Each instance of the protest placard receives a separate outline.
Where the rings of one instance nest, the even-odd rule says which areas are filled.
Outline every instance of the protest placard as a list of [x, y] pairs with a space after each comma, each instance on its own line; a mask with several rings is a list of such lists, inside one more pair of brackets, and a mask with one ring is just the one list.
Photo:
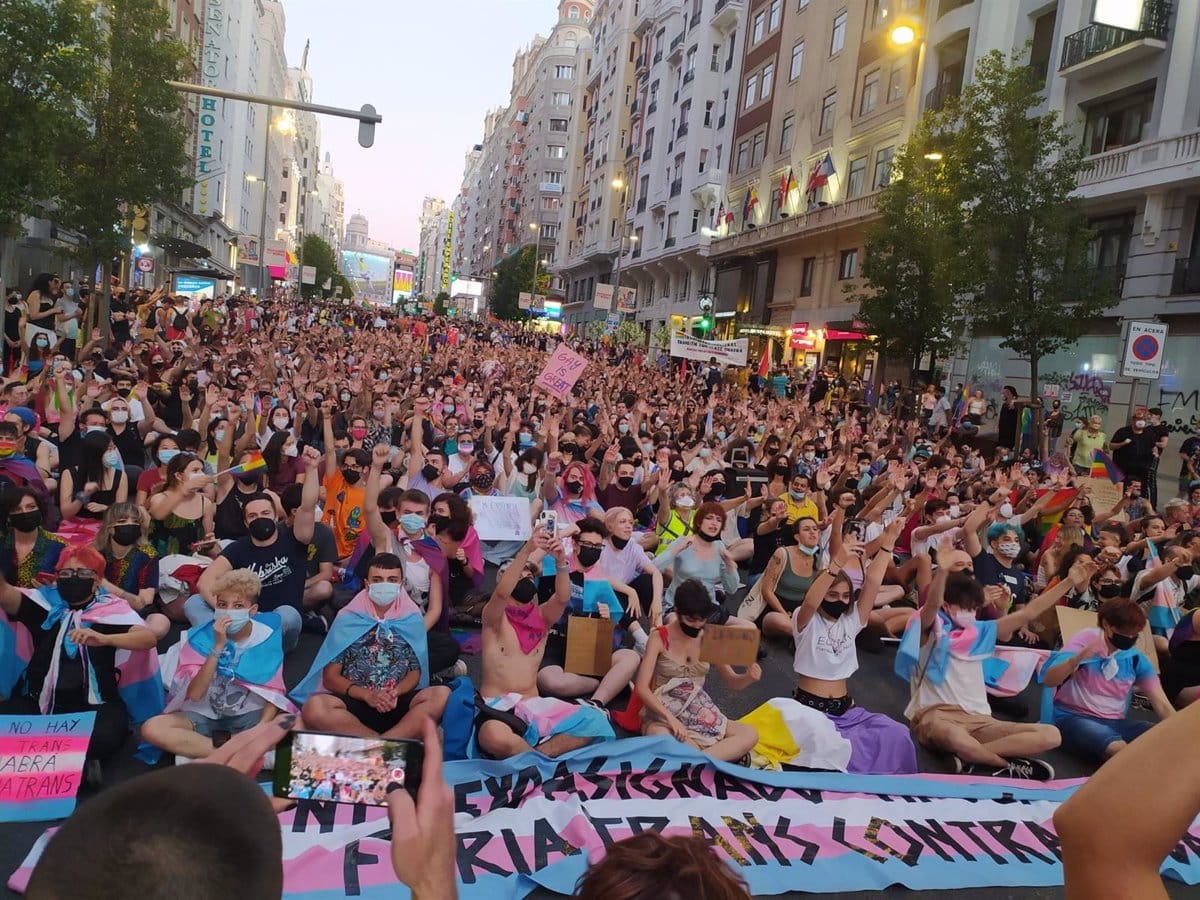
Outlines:
[[1123, 492], [1123, 485], [1115, 484], [1107, 477], [1087, 478], [1087, 483], [1092, 507], [1097, 513], [1106, 511], [1114, 506], [1121, 497]]
[[[1086, 629], [1099, 627], [1098, 616], [1095, 611], [1059, 606], [1053, 608], [1057, 614], [1058, 624], [1064, 644], [1081, 631]], [[1155, 670], [1159, 670], [1158, 660], [1150, 627], [1148, 622], [1138, 636], [1135, 647], [1148, 657]]]
[[47, 716], [0, 716], [0, 822], [38, 821], [65, 818], [73, 811], [96, 714], [92, 712]]
[[587, 364], [587, 360], [564, 344], [560, 343], [535, 381], [535, 385], [561, 400], [566, 400], [572, 388], [579, 378]]
[[706, 363], [715, 358], [719, 365], [730, 365], [741, 366], [746, 365], [748, 352], [748, 338], [725, 341], [708, 341], [692, 337], [679, 332], [673, 332], [670, 344], [670, 356], [674, 358], [682, 358]]
[[471, 496], [468, 501], [474, 517], [474, 527], [481, 540], [496, 541], [527, 541], [532, 535], [530, 502], [528, 498], [511, 496]]
[[713, 625], [709, 623], [703, 630], [700, 656], [700, 660], [705, 662], [743, 667], [756, 663], [761, 633], [755, 628]]
[[568, 618], [566, 654], [564, 668], [567, 673], [589, 676], [600, 677], [606, 674], [611, 666], [615, 622], [611, 619], [572, 616]]

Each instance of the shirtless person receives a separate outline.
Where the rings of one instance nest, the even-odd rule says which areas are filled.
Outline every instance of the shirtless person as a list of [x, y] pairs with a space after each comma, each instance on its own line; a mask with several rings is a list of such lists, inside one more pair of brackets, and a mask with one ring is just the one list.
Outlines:
[[[533, 750], [554, 758], [598, 740], [613, 740], [616, 736], [605, 714], [594, 707], [538, 696], [537, 675], [545, 650], [550, 627], [562, 616], [570, 595], [569, 571], [561, 542], [537, 528], [535, 536], [522, 547], [503, 574], [482, 613], [482, 673], [481, 696], [483, 705], [476, 719], [476, 741], [481, 754], [498, 760]], [[554, 597], [539, 607], [536, 602], [537, 584], [528, 567], [530, 554], [535, 550], [551, 554], [557, 563]]]

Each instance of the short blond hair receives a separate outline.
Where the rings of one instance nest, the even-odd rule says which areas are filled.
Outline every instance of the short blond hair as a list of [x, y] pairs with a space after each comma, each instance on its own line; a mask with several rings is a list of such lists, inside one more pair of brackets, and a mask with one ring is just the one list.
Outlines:
[[212, 592], [214, 597], [224, 594], [232, 594], [251, 603], [256, 603], [262, 590], [262, 582], [258, 575], [247, 569], [233, 569], [222, 576], [213, 584]]

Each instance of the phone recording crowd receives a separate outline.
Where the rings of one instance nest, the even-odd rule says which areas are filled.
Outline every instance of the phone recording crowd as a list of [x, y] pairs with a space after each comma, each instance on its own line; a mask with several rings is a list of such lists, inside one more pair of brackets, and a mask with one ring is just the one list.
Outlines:
[[[530, 751], [552, 757], [631, 735], [667, 735], [729, 764], [901, 776], [929, 768], [971, 776], [1050, 780], [1055, 771], [1043, 755], [1059, 748], [1117, 778], [1141, 768], [1116, 762], [1200, 730], [1188, 708], [1200, 693], [1200, 615], [1193, 558], [1200, 553], [1200, 438], [1184, 442], [1178, 497], [1159, 504], [1157, 462], [1169, 435], [1151, 410], [1107, 439], [1090, 420], [1068, 434], [1020, 426], [1022, 401], [1006, 388], [998, 436], [982, 436], [967, 389], [953, 405], [944, 392], [874, 391], [833, 368], [764, 372], [572, 337], [565, 342], [587, 363], [575, 384], [547, 391], [533, 380], [563, 339], [507, 322], [414, 318], [278, 295], [260, 302], [240, 295], [199, 301], [140, 291], [116, 297], [110, 336], [81, 345], [41, 322], [9, 357], [0, 405], [0, 714], [96, 713], [84, 773], [93, 792], [45, 849], [27, 893], [34, 899], [65, 896], [67, 872], [87, 864], [131, 895], [157, 896], [148, 883], [187, 854], [209, 896], [279, 897], [278, 835], [262, 817], [300, 799], [388, 806], [396, 875], [424, 899], [454, 895], [453, 797], [440, 772], [443, 759], [507, 759]], [[632, 896], [611, 873], [633, 852], [658, 864], [640, 869], [638, 892], [683, 869], [704, 880], [703, 896], [746, 897], [738, 880], [702, 844], [643, 834], [589, 870], [578, 895]], [[146, 827], [183, 808], [194, 812], [160, 832], [165, 858], [140, 874], [94, 847], [97, 830]], [[793, 749], [781, 751], [780, 717], [732, 716], [708, 675], [735, 692], [760, 684], [768, 654], [789, 654], [794, 679], [770, 687]], [[859, 672], [859, 652], [891, 654], [910, 698], [901, 718], [875, 709]], [[1103, 844], [1075, 837], [1113, 794], [1088, 785], [1062, 815], [1064, 846], [1086, 845], [1093, 873]], [[198, 761], [111, 783], [105, 772], [133, 754], [156, 763]], [[62, 282], [41, 278], [29, 298], [49, 312]], [[248, 780], [274, 754], [272, 803]], [[198, 870], [231, 850], [257, 864]], [[1135, 840], [1152, 857], [1164, 836], [1148, 825]], [[1031, 712], [1017, 695], [1040, 684], [1044, 709]]]

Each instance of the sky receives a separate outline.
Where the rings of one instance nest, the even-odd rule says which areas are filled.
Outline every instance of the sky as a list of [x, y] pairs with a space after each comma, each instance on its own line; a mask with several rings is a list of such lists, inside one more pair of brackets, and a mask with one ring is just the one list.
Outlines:
[[298, 66], [307, 39], [311, 41], [308, 63], [316, 103], [355, 110], [370, 102], [383, 117], [372, 148], [358, 146], [356, 121], [323, 116], [321, 123], [322, 154], [330, 151], [335, 174], [345, 182], [345, 218], [359, 211], [369, 219], [370, 237], [400, 249], [418, 250], [420, 204], [427, 194], [449, 200], [460, 190], [465, 153], [482, 138], [484, 112], [508, 101], [513, 55], [537, 33], [547, 35], [556, 20], [557, 0], [283, 0], [286, 17], [286, 48], [289, 65]]

